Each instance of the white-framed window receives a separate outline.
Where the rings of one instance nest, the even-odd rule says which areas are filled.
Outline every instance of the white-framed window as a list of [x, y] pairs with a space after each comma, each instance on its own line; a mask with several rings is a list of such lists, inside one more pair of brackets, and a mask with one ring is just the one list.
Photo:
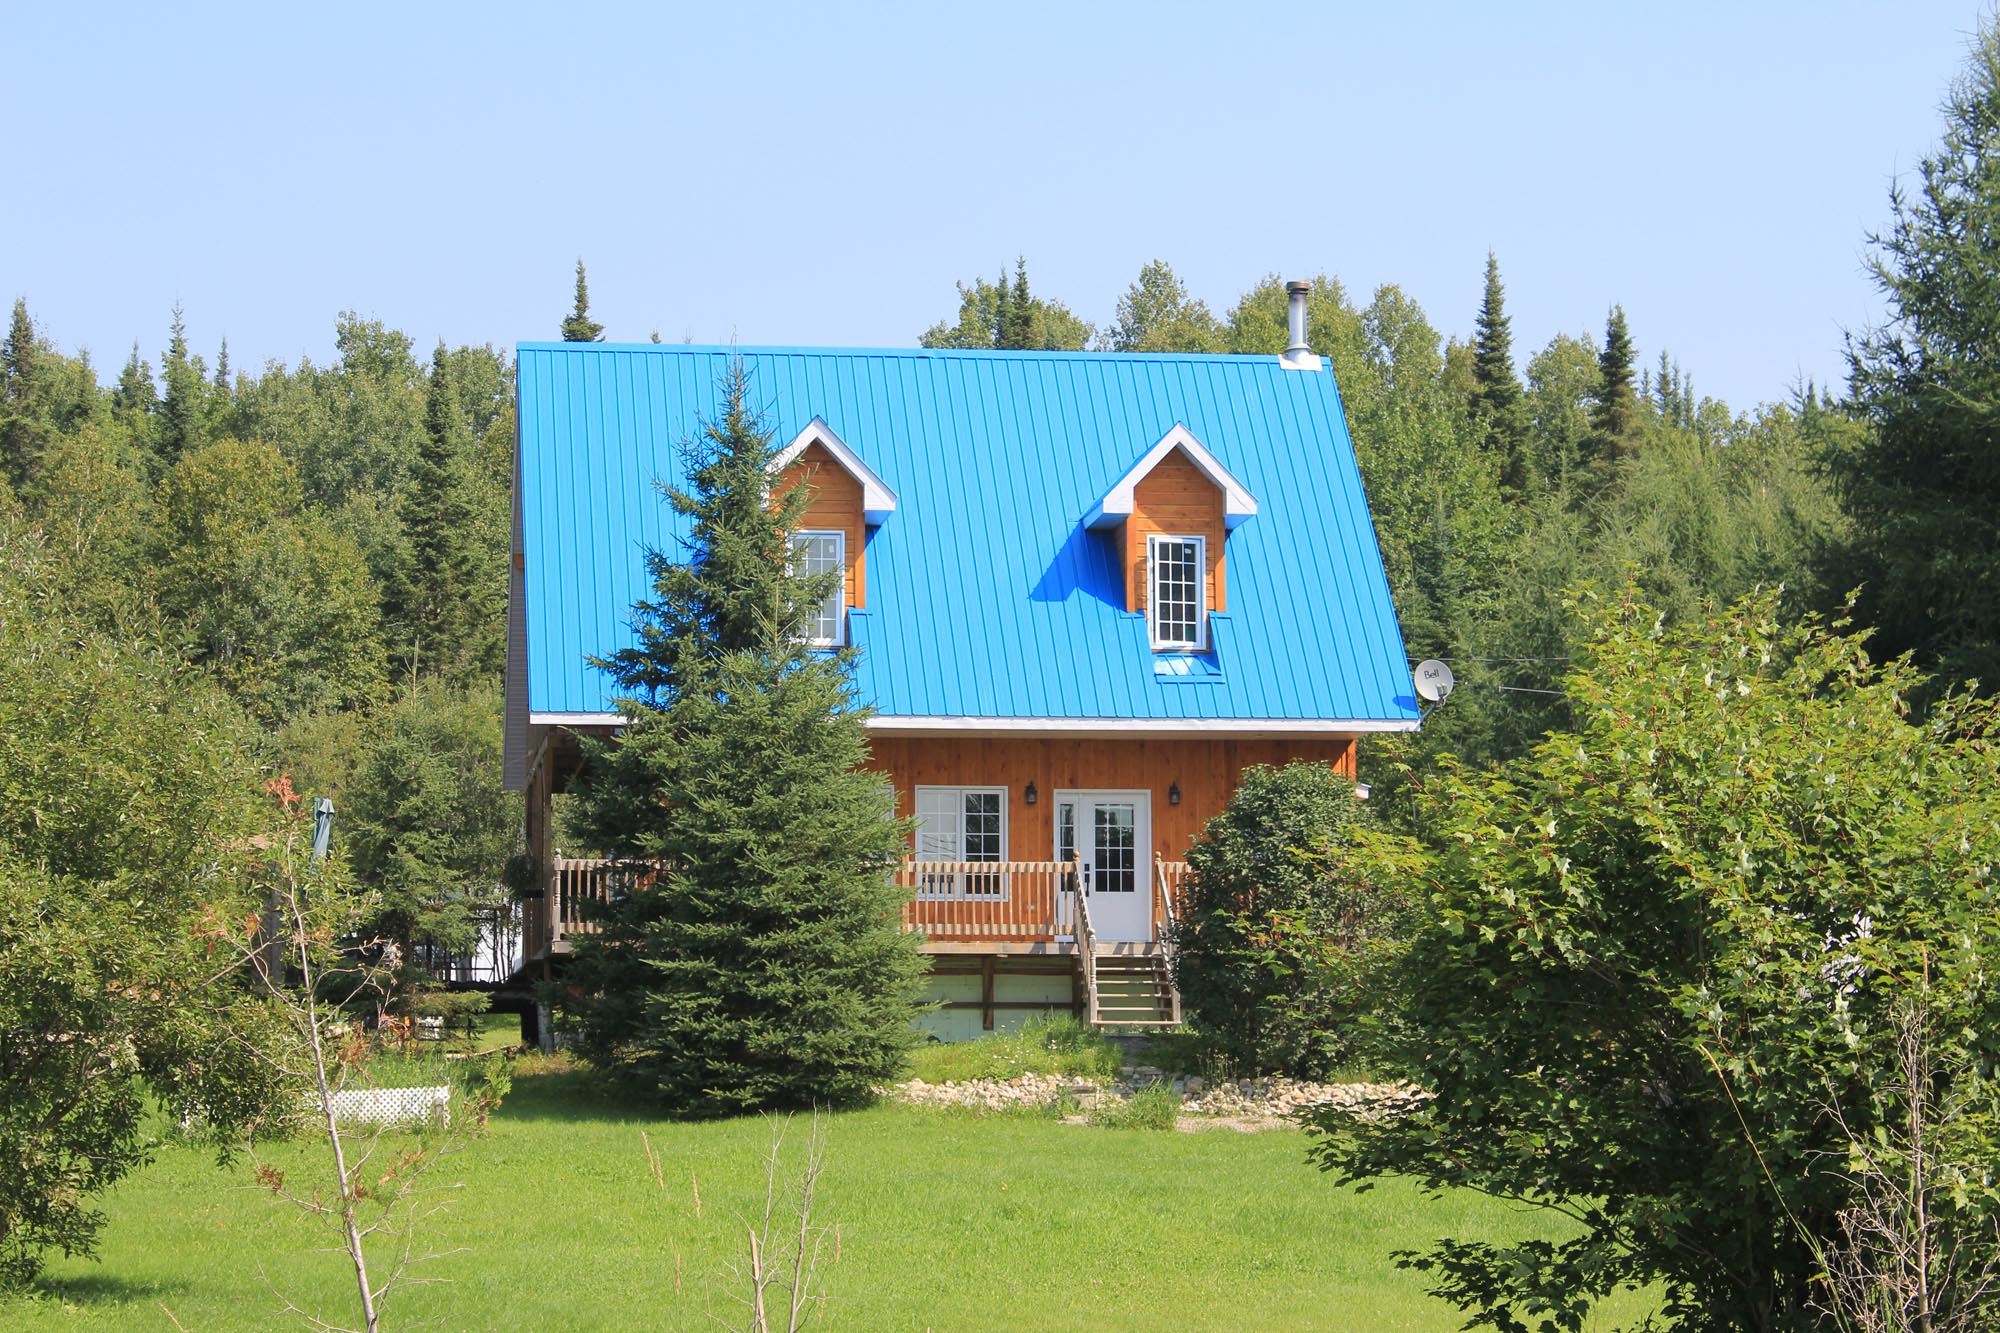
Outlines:
[[1148, 589], [1147, 610], [1152, 648], [1202, 650], [1205, 646], [1206, 613], [1205, 592], [1206, 541], [1204, 536], [1155, 534], [1148, 537]]
[[807, 641], [815, 646], [839, 646], [844, 644], [845, 606], [845, 533], [841, 531], [822, 531], [808, 530], [795, 533], [793, 539], [796, 573], [809, 577], [837, 571], [843, 575], [843, 582], [805, 619]]
[[[1004, 862], [1007, 843], [1007, 788], [917, 786], [914, 793], [917, 824], [915, 836], [915, 859], [921, 862]], [[997, 897], [1005, 894], [1005, 877], [999, 873], [967, 872], [927, 873], [918, 889], [923, 897]]]

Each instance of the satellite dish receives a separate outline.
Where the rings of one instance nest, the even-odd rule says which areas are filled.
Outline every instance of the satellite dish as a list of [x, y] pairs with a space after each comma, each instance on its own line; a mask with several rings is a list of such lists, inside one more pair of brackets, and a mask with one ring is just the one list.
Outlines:
[[1455, 685], [1455, 677], [1447, 664], [1440, 660], [1430, 659], [1419, 663], [1414, 670], [1415, 688], [1420, 698], [1431, 703], [1441, 703], [1450, 695]]

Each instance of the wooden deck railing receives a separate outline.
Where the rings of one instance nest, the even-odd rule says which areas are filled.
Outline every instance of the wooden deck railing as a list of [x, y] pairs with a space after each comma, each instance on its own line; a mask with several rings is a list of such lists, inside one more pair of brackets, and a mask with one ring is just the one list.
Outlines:
[[549, 871], [541, 901], [530, 903], [524, 919], [523, 957], [531, 960], [546, 956], [553, 946], [558, 946], [572, 936], [596, 932], [598, 926], [591, 909], [654, 873], [646, 864], [602, 859], [558, 858]]
[[[1078, 931], [1073, 867], [1057, 861], [956, 862], [904, 860], [894, 867], [896, 884], [912, 892], [903, 912], [903, 927], [943, 942], [1071, 942]], [[531, 960], [542, 957], [571, 937], [597, 930], [589, 910], [652, 873], [649, 867], [607, 860], [559, 858], [549, 872], [543, 897], [523, 914], [523, 956]], [[1155, 861], [1153, 916], [1156, 934], [1162, 936], [1181, 908], [1186, 862]]]
[[913, 892], [904, 909], [904, 928], [941, 940], [1033, 942], [1072, 938], [1075, 930], [1075, 904], [1070, 867], [1055, 861], [955, 862], [905, 860], [896, 867], [896, 884]]

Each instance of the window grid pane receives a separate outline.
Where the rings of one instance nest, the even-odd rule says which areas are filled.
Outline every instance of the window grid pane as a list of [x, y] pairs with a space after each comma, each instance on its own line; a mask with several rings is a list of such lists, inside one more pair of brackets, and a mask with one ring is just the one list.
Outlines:
[[[926, 788], [916, 792], [916, 855], [918, 860], [953, 862], [1001, 862], [1005, 860], [1004, 791], [990, 789]], [[925, 874], [919, 886], [920, 896], [935, 898], [1003, 898], [1007, 892], [1006, 876], [1000, 872], [957, 871]]]
[[1154, 630], [1156, 642], [1163, 645], [1194, 646], [1199, 643], [1202, 591], [1199, 542], [1187, 539], [1157, 538], [1152, 542]]
[[[797, 571], [804, 576], [815, 576], [844, 570], [843, 534], [829, 532], [804, 532], [794, 535], [794, 545]], [[844, 589], [836, 588], [806, 619], [805, 630], [810, 643], [832, 644], [841, 642], [841, 620], [844, 607]]]

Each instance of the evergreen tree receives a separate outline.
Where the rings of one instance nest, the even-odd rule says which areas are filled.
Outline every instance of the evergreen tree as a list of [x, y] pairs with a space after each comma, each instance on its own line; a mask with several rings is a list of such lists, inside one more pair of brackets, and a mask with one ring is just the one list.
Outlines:
[[594, 342], [603, 340], [603, 326], [589, 317], [589, 299], [584, 264], [579, 256], [576, 267], [575, 302], [573, 311], [564, 320], [561, 327], [562, 340], [570, 342]]
[[996, 346], [1009, 350], [1028, 350], [1036, 346], [1034, 309], [1023, 256], [1018, 258], [1012, 294], [1007, 306], [1011, 327], [1001, 329]]
[[155, 445], [163, 462], [169, 464], [204, 443], [202, 429], [207, 388], [200, 359], [189, 354], [182, 308], [178, 303], [173, 307], [169, 346], [163, 357], [164, 392], [159, 406]]
[[150, 365], [142, 359], [136, 338], [127, 362], [123, 368], [112, 394], [112, 407], [115, 416], [127, 419], [141, 419], [151, 416], [157, 405], [157, 388]]
[[1637, 399], [1633, 387], [1635, 354], [1622, 306], [1614, 304], [1607, 318], [1605, 341], [1598, 358], [1599, 379], [1591, 416], [1594, 452], [1598, 463], [1607, 466], [1630, 456], [1634, 449], [1637, 424]]
[[1500, 459], [1500, 483], [1504, 490], [1518, 496], [1527, 490], [1527, 410], [1521, 386], [1516, 376], [1511, 349], [1511, 321], [1504, 308], [1504, 292], [1495, 254], [1488, 252], [1484, 295], [1477, 320], [1473, 354], [1474, 405], [1483, 420], [1485, 446]]
[[885, 871], [906, 846], [885, 782], [867, 769], [866, 712], [853, 700], [850, 653], [808, 647], [805, 620], [839, 585], [841, 575], [800, 576], [788, 559], [807, 496], [805, 487], [769, 488], [773, 437], [746, 406], [747, 376], [739, 362], [724, 378], [722, 414], [688, 447], [689, 489], [667, 489], [668, 503], [692, 525], [684, 561], [655, 550], [648, 558], [654, 594], [634, 608], [640, 643], [604, 663], [622, 695], [617, 706], [631, 721], [620, 742], [591, 744], [578, 821], [591, 843], [657, 867], [610, 907], [601, 932], [579, 943], [569, 980], [580, 987], [578, 1049], [679, 1114], [861, 1102], [903, 1067], [922, 965], [913, 937], [898, 929], [902, 897]]
[[[1013, 284], [976, 279], [973, 285], [957, 284], [960, 302], [957, 323], [935, 323], [918, 338], [922, 347], [984, 349], [1008, 345], [1002, 338], [1002, 327], [1016, 328], [1019, 345], [1025, 348], [1076, 351], [1085, 350], [1095, 334], [1095, 328], [1061, 304], [1027, 293], [1022, 273]], [[1013, 312], [1022, 305], [1016, 300], [1016, 288], [1028, 314], [1018, 321]]]
[[520, 825], [520, 799], [504, 790], [500, 780], [503, 704], [496, 684], [485, 683], [462, 690], [431, 679], [420, 684], [370, 719], [365, 748], [340, 807], [356, 874], [379, 894], [370, 931], [400, 943], [405, 959], [418, 962], [473, 948], [482, 916], [504, 905], [502, 875]]
[[1889, 654], [1911, 650], [1948, 680], [1976, 678], [1990, 690], [2000, 682], [2000, 417], [2000, 356], [1995, 356], [1994, 329], [2000, 326], [2000, 299], [1994, 256], [2000, 253], [2000, 29], [1989, 17], [1945, 104], [1945, 130], [1939, 147], [1920, 164], [1920, 189], [1891, 191], [1892, 222], [1886, 232], [1872, 236], [1871, 270], [1890, 312], [1884, 325], [1849, 340], [1851, 409], [1874, 428], [1870, 437], [1829, 453], [1841, 502], [1854, 524], [1852, 544], [1841, 554], [1831, 575], [1837, 587], [1863, 586], [1857, 613], [1878, 630], [1877, 644]]
[[1015, 325], [1012, 295], [1004, 266], [994, 287], [994, 307], [992, 339], [988, 345], [996, 349], [1006, 348]]
[[49, 432], [42, 416], [41, 345], [23, 298], [17, 298], [4, 348], [0, 348], [0, 474], [15, 491], [24, 488], [39, 470], [41, 460], [49, 445]]
[[477, 572], [471, 568], [471, 522], [464, 475], [472, 440], [458, 397], [445, 343], [438, 341], [428, 384], [423, 435], [399, 509], [406, 542], [390, 592], [398, 652], [410, 677], [452, 674], [465, 648], [468, 633], [466, 593]]
[[220, 344], [217, 363], [214, 373], [213, 386], [224, 398], [231, 392], [232, 384], [228, 343], [225, 335]]

